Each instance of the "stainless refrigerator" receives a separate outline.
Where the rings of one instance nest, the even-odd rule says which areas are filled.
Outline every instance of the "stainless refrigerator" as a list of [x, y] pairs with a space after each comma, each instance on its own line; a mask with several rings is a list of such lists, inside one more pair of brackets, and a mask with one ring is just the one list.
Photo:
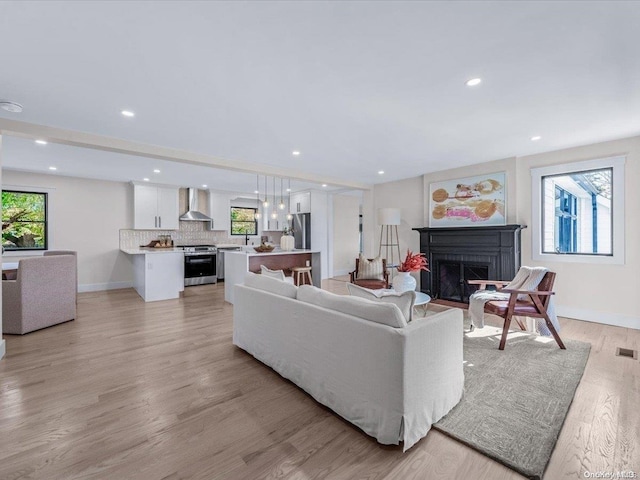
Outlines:
[[295, 241], [295, 249], [311, 249], [311, 232], [310, 213], [302, 213], [300, 214], [294, 214], [292, 220], [293, 234]]

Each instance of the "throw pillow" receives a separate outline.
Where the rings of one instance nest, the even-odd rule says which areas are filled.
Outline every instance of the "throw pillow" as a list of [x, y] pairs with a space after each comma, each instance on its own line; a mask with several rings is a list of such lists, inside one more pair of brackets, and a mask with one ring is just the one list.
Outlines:
[[364, 288], [354, 284], [348, 283], [347, 286], [349, 293], [352, 296], [358, 297], [377, 302], [388, 303], [395, 304], [399, 308], [407, 322], [410, 322], [413, 318], [413, 311], [416, 298], [416, 291], [408, 291], [401, 293], [393, 291], [378, 290], [376, 291]]
[[402, 328], [407, 326], [407, 322], [397, 306], [393, 304], [376, 302], [360, 298], [334, 294], [309, 285], [301, 285], [298, 289], [297, 300], [357, 317], [366, 320], [396, 328]]
[[271, 270], [265, 266], [261, 264], [261, 274], [269, 277], [277, 279], [283, 281], [285, 281], [285, 276], [283, 270]]
[[244, 285], [255, 289], [294, 299], [297, 297], [297, 293], [298, 287], [290, 283], [259, 274], [255, 274], [251, 272], [248, 272], [245, 277]]
[[367, 279], [384, 280], [384, 275], [382, 259], [379, 257], [369, 260], [360, 253], [359, 260], [357, 278], [362, 280]]

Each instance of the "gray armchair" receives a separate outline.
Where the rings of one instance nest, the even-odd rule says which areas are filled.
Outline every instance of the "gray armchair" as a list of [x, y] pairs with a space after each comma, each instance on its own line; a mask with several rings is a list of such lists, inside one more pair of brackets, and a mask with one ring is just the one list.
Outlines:
[[2, 317], [3, 333], [10, 334], [23, 334], [68, 321], [76, 318], [76, 293], [77, 289], [76, 274], [76, 257], [72, 255], [57, 255], [31, 258], [20, 260], [16, 280], [3, 280], [2, 297]]
[[76, 286], [76, 305], [77, 303], [77, 296], [78, 278], [77, 255], [77, 251], [65, 250], [48, 250], [43, 253], [44, 256], [61, 255], [70, 255], [74, 256], [75, 266], [75, 277], [74, 282]]

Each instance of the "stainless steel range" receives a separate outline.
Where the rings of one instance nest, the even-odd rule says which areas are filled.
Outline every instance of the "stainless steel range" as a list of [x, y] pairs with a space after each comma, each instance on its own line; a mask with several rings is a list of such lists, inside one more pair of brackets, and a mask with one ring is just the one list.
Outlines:
[[186, 245], [182, 247], [184, 251], [184, 286], [190, 286], [217, 283], [217, 248], [213, 245]]

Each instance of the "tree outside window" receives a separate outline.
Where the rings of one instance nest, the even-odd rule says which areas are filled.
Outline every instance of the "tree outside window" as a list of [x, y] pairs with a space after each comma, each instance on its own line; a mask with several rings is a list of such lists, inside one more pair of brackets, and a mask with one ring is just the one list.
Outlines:
[[257, 235], [257, 222], [255, 219], [256, 210], [255, 208], [231, 207], [231, 235]]
[[47, 250], [47, 193], [2, 190], [2, 245], [5, 250], [10, 251], [41, 250]]

